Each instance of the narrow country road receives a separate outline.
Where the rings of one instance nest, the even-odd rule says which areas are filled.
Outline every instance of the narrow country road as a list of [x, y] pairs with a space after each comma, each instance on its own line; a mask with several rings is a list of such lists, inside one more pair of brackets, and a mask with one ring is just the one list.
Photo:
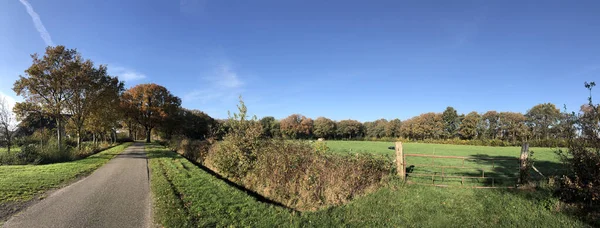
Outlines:
[[135, 143], [113, 159], [86, 178], [69, 186], [55, 192], [43, 200], [11, 218], [5, 223], [3, 227], [149, 227], [151, 223], [151, 202], [149, 190], [149, 175], [147, 161], [143, 143]]

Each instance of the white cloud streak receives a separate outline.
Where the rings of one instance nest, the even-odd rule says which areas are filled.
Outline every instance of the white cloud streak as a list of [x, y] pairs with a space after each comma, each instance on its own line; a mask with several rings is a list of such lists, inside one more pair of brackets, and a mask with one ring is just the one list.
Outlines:
[[186, 102], [198, 101], [202, 103], [207, 103], [211, 101], [222, 101], [231, 98], [236, 98], [241, 92], [244, 84], [238, 75], [229, 64], [220, 64], [215, 69], [213, 74], [202, 78], [202, 81], [206, 82], [204, 88], [200, 89], [196, 89], [186, 94], [182, 99]]
[[44, 41], [47, 46], [55, 46], [55, 45], [52, 40], [50, 35], [43, 24], [39, 16], [33, 9], [33, 8], [30, 3], [26, 0], [19, 0], [25, 7], [28, 13], [31, 17], [35, 26], [41, 37]]
[[109, 67], [109, 72], [111, 75], [118, 76], [120, 80], [121, 79], [125, 81], [132, 81], [141, 80], [146, 78], [146, 75], [142, 73], [135, 71], [135, 70], [123, 67]]

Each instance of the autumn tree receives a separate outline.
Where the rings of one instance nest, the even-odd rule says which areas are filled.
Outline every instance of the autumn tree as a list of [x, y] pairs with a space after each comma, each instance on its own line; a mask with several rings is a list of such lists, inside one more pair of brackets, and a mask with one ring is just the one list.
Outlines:
[[20, 96], [25, 98], [25, 103], [35, 104], [29, 107], [36, 107], [49, 114], [56, 121], [58, 148], [61, 151], [64, 132], [63, 131], [63, 113], [66, 107], [66, 103], [72, 96], [73, 92], [68, 86], [77, 74], [76, 70], [78, 54], [75, 49], [68, 49], [63, 46], [58, 46], [54, 47], [47, 47], [44, 56], [40, 57], [36, 54], [31, 55], [33, 62], [31, 66], [25, 71], [25, 76], [19, 76], [19, 78], [14, 84], [13, 90]]
[[396, 118], [396, 119], [391, 120], [386, 124], [384, 128], [386, 138], [387, 137], [400, 137], [401, 135], [401, 127], [402, 123], [401, 120]]
[[560, 111], [554, 104], [550, 103], [545, 103], [543, 104], [539, 104], [531, 108], [525, 115], [529, 126], [532, 130], [532, 135], [537, 139], [549, 139], [550, 135], [551, 128], [555, 126], [558, 122], [560, 117]]
[[312, 131], [313, 125], [313, 121], [311, 119], [299, 114], [293, 114], [280, 121], [280, 126], [282, 134], [283, 134], [290, 138], [304, 138], [309, 137]]
[[66, 84], [71, 91], [71, 98], [66, 100], [66, 110], [71, 115], [70, 119], [74, 125], [77, 137], [77, 146], [81, 150], [82, 135], [87, 118], [93, 114], [93, 112], [98, 112], [102, 113], [97, 120], [103, 120], [108, 123], [101, 125], [112, 124], [116, 123], [116, 118], [107, 118], [107, 115], [112, 116], [117, 115], [112, 113], [106, 114], [106, 112], [118, 112], [119, 98], [124, 89], [124, 85], [117, 78], [109, 76], [105, 65], [101, 65], [96, 68], [90, 60], [83, 60], [80, 56], [76, 56], [73, 68], [74, 77]]
[[527, 135], [528, 131], [526, 124], [526, 119], [524, 115], [520, 113], [510, 112], [500, 112], [499, 115], [498, 123], [499, 129], [499, 134], [501, 139], [507, 141], [514, 142], [521, 141], [525, 140]]
[[401, 134], [404, 138], [411, 139], [411, 140], [416, 139], [415, 131], [414, 130], [417, 124], [416, 117], [414, 117], [403, 121], [401, 127], [400, 125], [400, 130]]
[[140, 84], [124, 92], [122, 96], [123, 107], [127, 109], [126, 113], [144, 127], [146, 135], [146, 142], [150, 142], [151, 133], [152, 129], [161, 124], [164, 120], [177, 111], [181, 104], [181, 99], [171, 94], [165, 87], [153, 83], [151, 84]]
[[8, 106], [9, 105], [7, 101], [4, 97], [0, 97], [0, 133], [2, 136], [3, 141], [5, 141], [7, 147], [7, 151], [9, 154], [12, 146], [12, 142], [13, 136], [15, 132], [17, 123], [15, 116]]
[[389, 122], [385, 119], [379, 119], [374, 121], [373, 123], [373, 127], [369, 130], [371, 131], [367, 131], [367, 135], [370, 137], [381, 138], [385, 137], [385, 128], [388, 123]]
[[481, 119], [483, 134], [484, 138], [489, 139], [496, 139], [498, 135], [499, 130], [498, 128], [499, 120], [499, 116], [498, 112], [494, 111], [488, 111], [482, 115]]
[[313, 126], [314, 124], [313, 131], [315, 136], [319, 138], [326, 138], [328, 139], [334, 137], [336, 130], [336, 125], [335, 121], [332, 120], [324, 117], [319, 117], [314, 121]]
[[478, 124], [480, 121], [480, 115], [476, 112], [469, 112], [471, 113], [467, 114], [461, 123], [460, 127], [458, 132], [462, 139], [469, 139], [467, 140], [474, 139], [477, 135], [477, 128]]

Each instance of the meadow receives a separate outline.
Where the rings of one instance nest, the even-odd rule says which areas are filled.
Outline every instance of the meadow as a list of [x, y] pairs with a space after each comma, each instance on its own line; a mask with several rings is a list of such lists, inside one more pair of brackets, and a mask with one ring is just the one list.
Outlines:
[[[434, 159], [422, 157], [406, 157], [407, 167], [413, 165], [409, 179], [419, 183], [450, 185], [485, 186], [491, 186], [491, 179], [478, 179], [473, 177], [479, 177], [483, 174], [487, 177], [494, 177], [494, 186], [510, 186], [515, 184], [518, 172], [519, 162], [513, 159], [519, 158], [521, 147], [497, 147], [439, 144], [411, 143], [403, 143], [403, 150], [405, 154], [418, 154], [469, 157], [477, 158], [481, 160], [469, 160], [455, 159]], [[391, 160], [395, 159], [395, 151], [389, 148], [396, 144], [392, 142], [354, 141], [326, 141], [327, 145], [332, 153], [343, 154], [366, 153], [384, 157]], [[530, 175], [532, 179], [542, 179], [541, 175], [548, 176], [560, 174], [565, 171], [556, 152], [559, 148], [551, 148], [531, 147], [529, 150], [534, 161], [534, 165], [539, 172], [531, 171]], [[462, 179], [457, 177], [453, 178], [441, 178], [442, 171], [447, 176], [468, 176], [473, 178]], [[511, 160], [486, 160], [484, 159], [509, 159]], [[466, 168], [450, 168], [463, 166]], [[445, 166], [443, 170], [438, 166]], [[437, 175], [432, 179], [433, 174]], [[439, 167], [430, 167], [434, 165]]]
[[[407, 185], [397, 180], [392, 180], [383, 187], [373, 193], [361, 196], [344, 205], [308, 212], [298, 212], [277, 205], [246, 190], [240, 189], [215, 176], [177, 154], [157, 145], [147, 145], [146, 149], [150, 160], [149, 164], [152, 172], [151, 184], [154, 200], [154, 216], [155, 222], [165, 227], [248, 226], [260, 227], [271, 226], [300, 227], [337, 227], [341, 226], [360, 227], [453, 227], [457, 226], [476, 227], [502, 226], [507, 227], [584, 227], [588, 225], [555, 210], [558, 200], [547, 191], [527, 191], [498, 189], [442, 188], [414, 185]], [[389, 145], [383, 143], [373, 145]]]

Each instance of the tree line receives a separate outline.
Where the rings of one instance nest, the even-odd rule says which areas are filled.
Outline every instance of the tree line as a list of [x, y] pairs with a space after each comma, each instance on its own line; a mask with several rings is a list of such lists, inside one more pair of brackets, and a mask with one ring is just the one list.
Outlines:
[[[139, 132], [150, 143], [152, 132], [159, 137], [170, 137], [177, 134], [196, 139], [204, 139], [210, 132], [210, 127], [216, 123], [210, 116], [198, 110], [189, 110], [181, 107], [181, 99], [174, 95], [164, 87], [156, 84], [141, 84], [125, 90], [123, 82], [116, 76], [109, 75], [107, 65], [95, 65], [91, 60], [83, 58], [76, 49], [69, 49], [63, 46], [47, 47], [43, 56], [32, 54], [32, 64], [14, 84], [13, 89], [16, 94], [23, 97], [24, 102], [17, 102], [12, 110], [17, 116], [13, 117], [3, 101], [0, 118], [2, 142], [10, 150], [14, 143], [14, 138], [23, 145], [36, 141], [42, 147], [55, 147], [59, 151], [64, 151], [69, 146], [82, 150], [82, 141], [90, 141], [97, 145], [99, 140], [114, 142], [119, 138], [137, 138]], [[17, 120], [19, 121], [18, 128], [9, 130], [7, 126], [14, 124]], [[51, 134], [56, 135], [52, 140]]]
[[484, 113], [472, 112], [465, 114], [460, 114], [452, 107], [448, 107], [441, 113], [428, 112], [402, 121], [398, 119], [380, 119], [362, 123], [356, 120], [345, 120], [337, 121], [324, 117], [320, 117], [314, 120], [300, 114], [293, 114], [279, 121], [270, 115], [259, 120], [263, 127], [263, 136], [268, 137], [281, 137], [291, 139], [311, 139], [318, 138], [351, 140], [356, 139], [367, 140], [388, 139], [392, 140], [400, 138], [414, 141], [431, 139], [436, 140], [458, 139], [467, 140], [499, 140], [514, 143], [532, 140], [545, 140], [564, 139], [573, 131], [567, 120], [568, 114], [561, 112], [553, 103], [542, 103], [534, 106], [525, 113], [488, 111]]

